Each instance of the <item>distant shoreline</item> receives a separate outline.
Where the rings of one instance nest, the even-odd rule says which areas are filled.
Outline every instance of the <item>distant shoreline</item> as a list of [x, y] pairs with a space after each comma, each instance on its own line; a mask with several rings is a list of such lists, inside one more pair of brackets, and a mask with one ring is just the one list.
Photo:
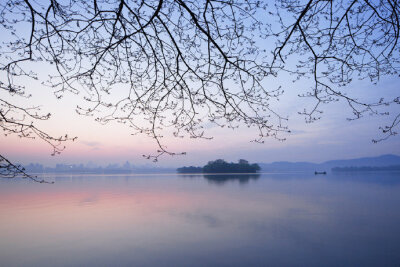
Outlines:
[[336, 167], [331, 169], [333, 173], [334, 172], [380, 172], [389, 171], [396, 172], [400, 171], [400, 165], [392, 165], [392, 166], [372, 167], [367, 166], [361, 167]]

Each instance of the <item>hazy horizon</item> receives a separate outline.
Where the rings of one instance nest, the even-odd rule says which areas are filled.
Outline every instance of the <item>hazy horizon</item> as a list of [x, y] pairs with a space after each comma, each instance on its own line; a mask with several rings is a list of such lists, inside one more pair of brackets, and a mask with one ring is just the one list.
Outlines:
[[[152, 162], [148, 162], [143, 164], [136, 164], [133, 162], [128, 160], [120, 162], [111, 161], [103, 164], [99, 164], [92, 161], [84, 162], [75, 162], [71, 163], [63, 162], [58, 162], [53, 165], [48, 165], [37, 162], [19, 163], [25, 166], [32, 164], [39, 164], [46, 168], [54, 168], [58, 165], [62, 165], [66, 166], [71, 165], [77, 166], [82, 165], [86, 168], [123, 168], [125, 164], [129, 164], [131, 168], [158, 169], [156, 168], [164, 169], [162, 168], [172, 169], [181, 167], [186, 166], [204, 166], [207, 162], [219, 159], [219, 158], [211, 158], [204, 162], [196, 162], [192, 164], [182, 165], [178, 165], [174, 166], [172, 165], [164, 166], [157, 163]], [[350, 158], [337, 158], [318, 162], [308, 161], [291, 161], [285, 160], [265, 162], [259, 161], [250, 161], [250, 163], [266, 164], [270, 164], [278, 162], [297, 163], [303, 163], [320, 164], [331, 161], [354, 160], [354, 159], [377, 158], [385, 156], [391, 156], [400, 157], [400, 155], [394, 154], [380, 154], [382, 155], [364, 157]], [[228, 162], [238, 162], [239, 159], [247, 159], [242, 157], [235, 160], [226, 160]], [[225, 160], [226, 159], [222, 158], [221, 159]]]

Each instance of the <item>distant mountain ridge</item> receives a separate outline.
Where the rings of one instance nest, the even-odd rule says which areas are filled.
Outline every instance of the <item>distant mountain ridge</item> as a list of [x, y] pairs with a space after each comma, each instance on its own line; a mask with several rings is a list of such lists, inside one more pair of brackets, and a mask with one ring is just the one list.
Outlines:
[[334, 160], [325, 162], [325, 164], [334, 165], [338, 167], [341, 167], [345, 165], [351, 165], [356, 167], [367, 166], [376, 167], [394, 165], [400, 164], [400, 156], [395, 155], [391, 154], [385, 154], [387, 155], [383, 155], [376, 157], [366, 157], [347, 160]]
[[261, 170], [265, 172], [286, 171], [329, 171], [335, 167], [381, 167], [395, 165], [400, 165], [400, 156], [391, 154], [387, 154], [375, 157], [366, 157], [344, 160], [332, 160], [321, 163], [301, 162], [289, 162], [285, 161], [268, 163], [259, 163]]

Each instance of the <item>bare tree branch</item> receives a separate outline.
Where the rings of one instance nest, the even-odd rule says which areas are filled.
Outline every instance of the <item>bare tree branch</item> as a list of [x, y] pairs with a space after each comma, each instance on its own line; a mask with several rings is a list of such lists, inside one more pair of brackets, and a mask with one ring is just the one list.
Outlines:
[[[262, 142], [268, 137], [285, 140], [284, 133], [289, 132], [286, 116], [280, 114], [272, 105], [284, 92], [283, 87], [271, 88], [266, 81], [282, 72], [289, 72], [297, 78], [311, 78], [314, 82], [308, 92], [299, 96], [315, 99], [313, 107], [299, 112], [310, 122], [320, 119], [323, 105], [340, 100], [347, 103], [353, 116], [348, 119], [358, 119], [366, 114], [388, 115], [384, 108], [390, 105], [397, 106], [399, 98], [389, 99], [382, 98], [370, 103], [358, 99], [344, 89], [354, 78], [369, 79], [375, 84], [382, 76], [398, 74], [400, 64], [399, 35], [400, 29], [398, 1], [339, 0], [335, 1], [317, 0], [275, 0], [275, 9], [262, 1], [252, 0], [223, 1], [161, 0], [138, 1], [126, 0], [64, 0], [37, 1], [23, 0], [7, 0], [0, 3], [0, 26], [6, 37], [0, 48], [0, 91], [9, 97], [0, 99], [0, 125], [6, 134], [15, 134], [25, 138], [40, 138], [53, 147], [53, 155], [61, 152], [65, 141], [72, 140], [68, 136], [54, 137], [37, 128], [35, 122], [49, 119], [50, 115], [39, 115], [36, 107], [23, 107], [13, 104], [15, 98], [30, 97], [24, 82], [26, 78], [39, 79], [28, 63], [40, 62], [53, 66], [55, 73], [44, 84], [53, 88], [56, 97], [61, 98], [68, 92], [81, 95], [87, 104], [76, 108], [79, 114], [94, 117], [99, 123], [106, 124], [115, 121], [128, 125], [134, 134], [144, 134], [154, 139], [158, 152], [144, 157], [157, 161], [161, 155], [181, 155], [186, 153], [170, 151], [162, 139], [169, 128], [177, 138], [213, 138], [206, 135], [205, 124], [211, 122], [217, 126], [235, 129], [241, 125], [255, 129], [257, 136], [253, 141]], [[400, 116], [395, 114], [393, 121], [381, 128], [385, 139], [396, 134]], [[262, 47], [261, 40], [277, 43], [274, 47]], [[294, 58], [297, 62], [295, 69], [291, 68], [287, 58]]]

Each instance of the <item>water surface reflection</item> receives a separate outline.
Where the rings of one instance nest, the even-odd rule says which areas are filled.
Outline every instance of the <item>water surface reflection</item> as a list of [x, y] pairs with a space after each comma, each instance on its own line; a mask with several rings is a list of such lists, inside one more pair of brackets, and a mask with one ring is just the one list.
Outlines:
[[241, 184], [246, 184], [250, 182], [248, 181], [255, 180], [256, 180], [260, 178], [260, 174], [258, 173], [253, 173], [249, 174], [243, 173], [245, 174], [185, 174], [181, 175], [181, 177], [188, 178], [197, 178], [201, 177], [214, 184], [218, 184], [222, 185], [228, 182], [238, 182]]
[[365, 179], [356, 175], [351, 176], [294, 174], [262, 174], [258, 175], [195, 175], [190, 178], [180, 175], [117, 176], [81, 175], [48, 177], [57, 181], [54, 185], [37, 184], [26, 181], [0, 181], [0, 266], [218, 266], [377, 266], [398, 266], [400, 262], [400, 187], [398, 174], [375, 174]]

